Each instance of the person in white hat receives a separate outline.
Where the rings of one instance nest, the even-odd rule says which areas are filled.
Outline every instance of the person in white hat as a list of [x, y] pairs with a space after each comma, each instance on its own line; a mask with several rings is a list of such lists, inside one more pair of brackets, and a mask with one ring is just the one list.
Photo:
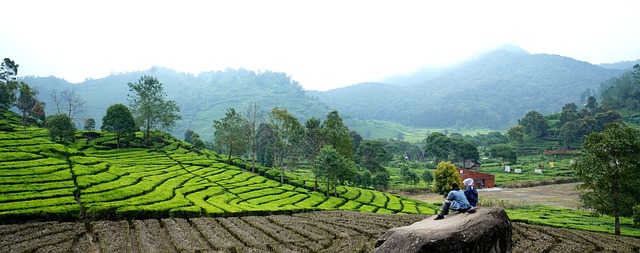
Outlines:
[[472, 178], [468, 178], [463, 181], [463, 183], [466, 188], [464, 192], [464, 194], [466, 197], [469, 203], [472, 207], [474, 210], [476, 206], [478, 201], [478, 193], [474, 186], [474, 181]]

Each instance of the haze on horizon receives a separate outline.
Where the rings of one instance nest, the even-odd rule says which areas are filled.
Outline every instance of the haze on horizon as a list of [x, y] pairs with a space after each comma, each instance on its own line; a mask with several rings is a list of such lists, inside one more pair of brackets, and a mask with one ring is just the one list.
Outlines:
[[101, 78], [113, 73], [144, 70], [156, 65], [196, 74], [205, 71], [223, 70], [228, 67], [285, 72], [308, 90], [326, 90], [369, 81], [378, 81], [390, 76], [410, 73], [427, 66], [445, 66], [458, 63], [479, 53], [506, 44], [516, 45], [531, 53], [556, 54], [596, 64], [640, 59], [640, 34], [636, 32], [640, 21], [640, 1], [630, 0], [592, 1], [441, 1], [321, 1], [317, 2], [280, 0], [272, 1], [243, 0], [237, 1], [110, 1], [106, 2], [25, 0], [3, 3], [3, 20], [0, 24], [0, 58], [10, 58], [20, 64], [19, 75], [47, 76], [52, 75], [77, 83], [89, 78]]

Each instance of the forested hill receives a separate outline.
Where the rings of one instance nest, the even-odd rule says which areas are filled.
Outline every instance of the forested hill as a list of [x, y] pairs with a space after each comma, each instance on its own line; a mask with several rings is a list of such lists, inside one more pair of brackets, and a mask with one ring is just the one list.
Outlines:
[[601, 83], [609, 78], [621, 75], [625, 70], [609, 69], [557, 55], [533, 54], [511, 48], [493, 51], [466, 63], [429, 75], [419, 71], [416, 75], [427, 77], [421, 81], [414, 76], [408, 76], [403, 79], [397, 77], [392, 80], [412, 80], [412, 84], [395, 85], [378, 83], [365, 83], [323, 92], [312, 91], [311, 94], [330, 106], [350, 115], [356, 115], [364, 119], [375, 119], [393, 121], [412, 126], [427, 127], [459, 127], [500, 129], [516, 124], [518, 119], [532, 109], [545, 114], [559, 112], [564, 104], [572, 102], [583, 103], [589, 95], [594, 95]]
[[[228, 69], [223, 71], [205, 72], [196, 76], [160, 67], [154, 67], [145, 71], [114, 74], [104, 78], [92, 80], [87, 80], [78, 84], [71, 84], [64, 80], [53, 77], [25, 77], [21, 80], [38, 88], [40, 92], [38, 98], [46, 103], [46, 112], [49, 116], [57, 111], [50, 95], [52, 90], [60, 92], [64, 90], [73, 90], [86, 101], [83, 112], [79, 114], [79, 120], [90, 117], [95, 119], [99, 127], [107, 108], [111, 105], [117, 103], [128, 105], [127, 96], [130, 92], [127, 83], [132, 82], [137, 82], [142, 75], [154, 76], [162, 83], [169, 100], [174, 100], [180, 106], [182, 118], [177, 127], [171, 132], [174, 136], [182, 137], [187, 129], [192, 129], [206, 140], [212, 140], [213, 132], [212, 121], [224, 117], [224, 112], [229, 108], [234, 108], [240, 113], [244, 113], [246, 106], [252, 103], [257, 103], [266, 113], [274, 107], [284, 108], [302, 120], [311, 117], [324, 119], [329, 111], [328, 107], [317, 100], [307, 95], [300, 85], [284, 73], [267, 71], [263, 72], [256, 72], [243, 69]], [[83, 124], [79, 123], [78, 127], [82, 128]]]

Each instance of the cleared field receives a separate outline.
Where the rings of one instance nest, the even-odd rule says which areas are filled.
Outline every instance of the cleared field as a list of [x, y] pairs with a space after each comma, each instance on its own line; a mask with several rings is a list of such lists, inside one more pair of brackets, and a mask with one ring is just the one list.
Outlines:
[[[322, 211], [287, 215], [255, 216], [220, 218], [165, 218], [161, 219], [98, 221], [92, 222], [88, 228], [81, 223], [69, 222], [41, 222], [22, 224], [0, 225], [0, 248], [7, 252], [203, 252], [370, 252], [373, 248], [376, 240], [390, 228], [409, 225], [431, 216], [412, 214], [376, 214], [346, 211]], [[513, 222], [513, 252], [637, 252], [640, 248], [640, 239], [636, 238], [591, 232], [561, 229]]]

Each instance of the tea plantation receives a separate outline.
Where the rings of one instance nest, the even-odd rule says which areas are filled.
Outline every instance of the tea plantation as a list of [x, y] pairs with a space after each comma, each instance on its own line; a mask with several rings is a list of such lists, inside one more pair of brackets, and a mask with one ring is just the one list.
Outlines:
[[[0, 221], [5, 222], [25, 221], [34, 219], [49, 220], [75, 220], [85, 218], [93, 219], [190, 217], [211, 216], [215, 217], [295, 213], [316, 210], [348, 210], [375, 213], [395, 213], [432, 214], [439, 208], [434, 205], [403, 198], [391, 194], [370, 190], [344, 186], [338, 187], [338, 197], [325, 197], [322, 193], [313, 191], [313, 182], [290, 175], [286, 177], [288, 183], [283, 184], [270, 178], [279, 178], [279, 170], [261, 168], [254, 174], [236, 166], [227, 164], [217, 154], [206, 151], [191, 152], [189, 146], [169, 136], [157, 139], [153, 148], [114, 148], [115, 141], [111, 135], [98, 132], [78, 132], [75, 143], [67, 146], [51, 142], [45, 130], [30, 127], [24, 135], [20, 126], [5, 124], [14, 127], [8, 131], [0, 131], [0, 215]], [[245, 165], [236, 160], [234, 164]]]

